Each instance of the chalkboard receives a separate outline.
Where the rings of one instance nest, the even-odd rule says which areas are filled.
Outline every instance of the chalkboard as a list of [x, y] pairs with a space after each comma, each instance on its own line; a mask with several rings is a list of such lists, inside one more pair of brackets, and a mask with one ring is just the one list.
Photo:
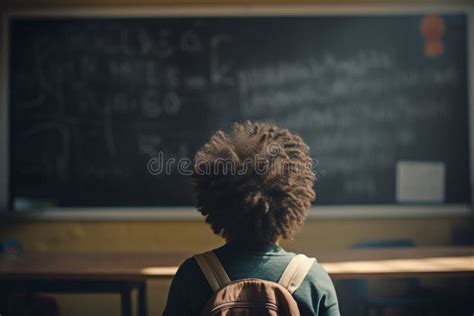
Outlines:
[[10, 126], [11, 199], [17, 207], [32, 206], [86, 207], [99, 206], [184, 206], [193, 204], [187, 166], [171, 165], [167, 172], [158, 172], [156, 160], [190, 158], [216, 129], [227, 128], [232, 121], [269, 120], [301, 134], [311, 148], [319, 180], [316, 186], [318, 204], [396, 204], [396, 166], [399, 161], [432, 161], [442, 163], [446, 170], [444, 203], [470, 203], [468, 124], [467, 19], [465, 14], [417, 15], [384, 15], [330, 16], [174, 17], [82, 17], [78, 18], [12, 17], [9, 26], [10, 73], [9, 78]]

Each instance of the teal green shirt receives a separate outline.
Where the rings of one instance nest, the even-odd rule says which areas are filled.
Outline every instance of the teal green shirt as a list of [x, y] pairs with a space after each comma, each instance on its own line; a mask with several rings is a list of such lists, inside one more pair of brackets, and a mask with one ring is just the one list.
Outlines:
[[[286, 251], [277, 245], [259, 245], [241, 242], [232, 242], [214, 250], [225, 269], [231, 280], [235, 280], [247, 278], [257, 278], [277, 282], [288, 264], [295, 254]], [[194, 259], [189, 257], [179, 268], [172, 282], [166, 306], [163, 315], [168, 316], [199, 315], [207, 302], [213, 294], [212, 290]], [[294, 292], [293, 296], [298, 304], [301, 315], [313, 315], [336, 316], [340, 315], [336, 293], [332, 282], [328, 274], [320, 264], [314, 263], [301, 286]]]

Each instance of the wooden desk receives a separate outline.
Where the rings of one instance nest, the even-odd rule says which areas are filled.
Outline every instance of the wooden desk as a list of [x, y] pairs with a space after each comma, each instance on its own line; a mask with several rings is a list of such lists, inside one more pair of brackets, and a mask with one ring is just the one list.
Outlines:
[[[175, 273], [179, 264], [192, 254], [178, 253], [165, 253], [153, 254], [129, 253], [125, 254], [109, 253], [92, 254], [88, 253], [26, 253], [18, 256], [6, 255], [0, 256], [0, 286], [6, 293], [16, 290], [51, 292], [115, 292], [121, 295], [122, 315], [131, 315], [131, 293], [136, 288], [138, 299], [138, 315], [143, 316], [147, 314], [146, 289], [146, 279], [156, 279], [171, 278]], [[447, 248], [409, 248], [387, 249], [357, 249], [334, 251], [318, 251], [307, 255], [316, 257], [321, 262], [333, 279], [377, 277], [409, 277], [474, 276], [474, 247], [451, 247]]]
[[[146, 280], [153, 278], [171, 278], [175, 273], [179, 264], [192, 254], [176, 253], [145, 254], [137, 253], [63, 253], [37, 252], [18, 255], [0, 255], [0, 298], [8, 297], [8, 293], [19, 291], [28, 293], [37, 292], [64, 293], [118, 293], [121, 298], [121, 316], [132, 316], [132, 294], [135, 289], [137, 293], [137, 316], [147, 316], [146, 285]], [[159, 273], [150, 275], [143, 271], [149, 267], [161, 267]], [[0, 314], [1, 312], [2, 303], [0, 300]], [[2, 291], [7, 293], [2, 295]]]
[[412, 277], [421, 277], [474, 276], [474, 247], [419, 248], [411, 248], [375, 249], [353, 249], [334, 252], [322, 252], [318, 258], [333, 279], [362, 278], [389, 278]]

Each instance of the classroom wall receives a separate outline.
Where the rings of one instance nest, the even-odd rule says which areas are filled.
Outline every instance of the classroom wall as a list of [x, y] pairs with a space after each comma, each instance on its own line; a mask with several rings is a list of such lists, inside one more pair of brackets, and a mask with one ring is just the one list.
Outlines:
[[[197, 252], [220, 245], [222, 241], [212, 233], [202, 220], [190, 221], [28, 221], [7, 221], [0, 219], [0, 240], [9, 239], [21, 240], [27, 250], [46, 251], [113, 252], [155, 252], [176, 251]], [[313, 253], [319, 249], [341, 249], [349, 247], [356, 242], [369, 239], [412, 238], [420, 245], [430, 246], [448, 245], [458, 242], [458, 232], [473, 226], [471, 217], [461, 217], [451, 218], [442, 217], [434, 218], [376, 219], [340, 219], [310, 220], [293, 242], [283, 242], [285, 247], [298, 252], [310, 251]], [[119, 0], [0, 0], [0, 9], [79, 7], [101, 6], [118, 7], [132, 4], [136, 6], [163, 5], [196, 5], [223, 4], [218, 1], [204, 0], [137, 0], [133, 1]], [[63, 310], [63, 315], [97, 315], [106, 316], [119, 314], [119, 298], [115, 295], [84, 295], [80, 297], [73, 295], [57, 295]], [[416, 4], [457, 5], [474, 4], [473, 0], [410, 0], [367, 0], [363, 1], [351, 0], [302, 0], [298, 1], [284, 0], [230, 0], [224, 4], [289, 4], [302, 3], [329, 4], [394, 4], [405, 3]], [[169, 281], [149, 281], [149, 293], [150, 315], [160, 315], [168, 292]], [[7, 176], [0, 163], [0, 178]], [[0, 186], [6, 184], [0, 181]]]
[[[220, 237], [214, 235], [208, 226], [201, 220], [194, 221], [172, 221], [124, 222], [120, 221], [110, 222], [106, 221], [84, 222], [59, 221], [23, 222], [6, 222], [0, 225], [0, 239], [19, 239], [27, 249], [42, 251], [71, 251], [86, 252], [90, 251], [113, 252], [168, 252], [172, 251], [189, 252], [196, 252], [220, 245], [222, 241]], [[308, 220], [301, 232], [296, 236], [294, 241], [284, 241], [283, 245], [290, 249], [300, 252], [308, 251], [313, 252], [319, 249], [344, 249], [359, 241], [375, 239], [411, 238], [421, 245], [427, 246], [452, 244], [455, 231], [470, 222], [469, 218], [464, 217], [448, 218], [430, 218], [408, 219]]]

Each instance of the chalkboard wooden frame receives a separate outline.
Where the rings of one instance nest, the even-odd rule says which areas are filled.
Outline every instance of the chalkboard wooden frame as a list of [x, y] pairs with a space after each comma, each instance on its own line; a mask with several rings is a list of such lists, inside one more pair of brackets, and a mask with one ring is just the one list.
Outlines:
[[[174, 7], [130, 8], [93, 8], [28, 10], [18, 10], [6, 12], [2, 17], [2, 36], [1, 75], [0, 90], [1, 94], [0, 105], [0, 212], [16, 218], [23, 218], [29, 220], [72, 220], [76, 219], [87, 220], [139, 220], [150, 219], [191, 220], [200, 219], [199, 214], [191, 207], [184, 207], [172, 208], [168, 207], [150, 208], [92, 208], [82, 209], [70, 208], [66, 211], [62, 209], [50, 209], [25, 213], [14, 212], [7, 207], [8, 194], [8, 136], [8, 103], [9, 45], [8, 30], [9, 22], [12, 18], [25, 17], [61, 18], [68, 17], [97, 17], [104, 18], [123, 17], [132, 18], [165, 16], [169, 17], [198, 16], [244, 16], [259, 15], [278, 16], [282, 15], [301, 16], [393, 14], [422, 13], [438, 12], [447, 13], [465, 13], [468, 17], [468, 35], [469, 93], [469, 122], [471, 184], [474, 184], [474, 39], [474, 6], [430, 6], [429, 8], [421, 6], [368, 5], [346, 6], [331, 5], [327, 6], [317, 5], [275, 5], [269, 6], [248, 6], [214, 7], [198, 7], [178, 8]], [[420, 206], [414, 205], [348, 205], [318, 206], [312, 207], [309, 213], [309, 218], [324, 218], [328, 219], [347, 218], [394, 218], [409, 217], [472, 216], [472, 205], [455, 205]], [[471, 194], [474, 198], [474, 193], [471, 185]]]

